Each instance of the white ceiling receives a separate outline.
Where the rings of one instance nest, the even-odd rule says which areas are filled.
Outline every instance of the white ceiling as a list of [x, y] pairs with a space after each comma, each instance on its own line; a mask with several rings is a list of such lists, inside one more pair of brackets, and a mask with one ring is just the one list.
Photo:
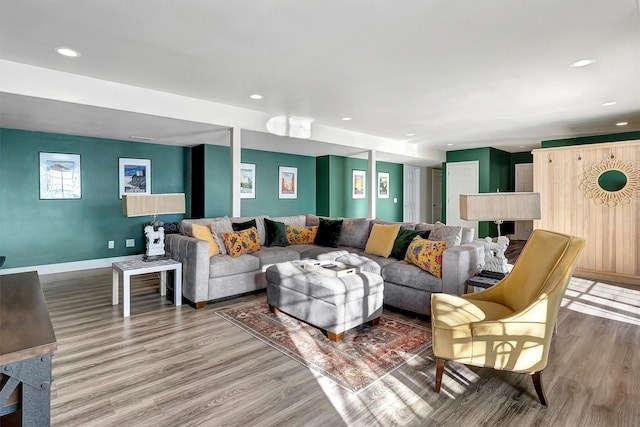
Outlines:
[[[640, 130], [640, 0], [350, 0], [301, 1], [291, 0], [210, 0], [183, 2], [165, 0], [103, 1], [0, 0], [0, 59], [278, 115], [293, 115], [315, 118], [314, 124], [347, 130], [431, 149], [449, 150], [491, 146], [513, 152], [538, 147], [541, 140]], [[147, 134], [152, 126], [156, 142], [191, 146], [227, 130], [215, 125], [2, 93], [0, 126], [121, 139]], [[271, 138], [259, 148], [314, 155], [332, 153], [350, 155], [363, 150], [310, 141]], [[73, 47], [82, 55], [71, 60], [56, 54], [54, 47]], [[572, 61], [592, 57], [596, 62], [585, 68], [570, 68]], [[248, 133], [242, 144], [251, 149], [255, 135]], [[265, 97], [257, 101], [249, 98], [253, 92]], [[617, 101], [613, 107], [602, 107], [607, 101]], [[393, 162], [391, 152], [380, 156]], [[615, 126], [620, 121], [630, 122], [624, 127]]]

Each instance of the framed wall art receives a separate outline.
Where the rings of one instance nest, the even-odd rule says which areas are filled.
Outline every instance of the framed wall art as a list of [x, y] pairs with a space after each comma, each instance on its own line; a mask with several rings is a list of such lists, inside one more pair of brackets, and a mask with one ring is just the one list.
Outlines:
[[49, 153], [45, 152], [39, 152], [40, 199], [80, 199], [82, 195], [81, 186], [81, 158], [80, 154]]
[[360, 170], [352, 170], [352, 199], [364, 199], [366, 195], [366, 171]]
[[119, 158], [119, 170], [118, 174], [119, 178], [119, 196], [121, 199], [123, 194], [151, 194], [151, 161], [147, 159]]
[[389, 173], [387, 172], [378, 172], [378, 177], [377, 181], [378, 185], [378, 198], [389, 198]]
[[256, 165], [249, 163], [241, 163], [240, 172], [240, 198], [256, 198], [255, 187], [255, 175]]
[[297, 199], [297, 168], [291, 167], [279, 166], [278, 183], [278, 195], [280, 199]]

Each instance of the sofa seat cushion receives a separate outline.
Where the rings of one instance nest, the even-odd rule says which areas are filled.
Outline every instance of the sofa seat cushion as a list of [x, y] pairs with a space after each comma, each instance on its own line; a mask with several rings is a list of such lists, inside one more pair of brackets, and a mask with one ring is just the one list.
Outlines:
[[[359, 249], [350, 247], [340, 247], [336, 248], [316, 246], [314, 245], [309, 245], [309, 248], [300, 252], [301, 259], [318, 259], [318, 256], [326, 253], [340, 250], [344, 250], [350, 253], [357, 253], [361, 252]], [[301, 245], [294, 245], [287, 248], [292, 248], [298, 246], [303, 246]]]
[[219, 255], [211, 257], [209, 272], [210, 278], [221, 277], [254, 271], [260, 269], [260, 260], [252, 254], [243, 254], [235, 258], [228, 255]]
[[442, 279], [438, 278], [416, 266], [403, 261], [395, 261], [383, 266], [381, 274], [385, 282], [389, 282], [424, 291], [431, 292], [442, 292], [443, 288], [442, 283]]
[[261, 268], [268, 265], [285, 262], [292, 261], [300, 259], [300, 253], [287, 247], [263, 247], [258, 251], [251, 254], [251, 255], [259, 259]]
[[[317, 246], [313, 244], [294, 244], [296, 245], [291, 245], [286, 248], [289, 250], [293, 250], [301, 254], [311, 249], [316, 248], [317, 248]], [[303, 259], [302, 255], [300, 258]]]
[[369, 259], [379, 265], [381, 268], [388, 264], [394, 263], [398, 260], [393, 258], [388, 258], [377, 255], [369, 254], [363, 252], [358, 254]]
[[273, 221], [281, 222], [285, 224], [285, 225], [298, 226], [304, 227], [306, 224], [306, 215], [301, 214], [299, 215], [285, 216], [279, 217], [275, 217], [269, 218]]

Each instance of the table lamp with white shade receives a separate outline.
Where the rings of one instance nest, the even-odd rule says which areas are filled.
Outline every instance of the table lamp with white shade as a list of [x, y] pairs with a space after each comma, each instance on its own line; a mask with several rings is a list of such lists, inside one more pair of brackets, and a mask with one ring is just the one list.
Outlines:
[[123, 195], [122, 200], [123, 214], [128, 217], [145, 216], [153, 216], [152, 222], [145, 226], [145, 234], [147, 241], [146, 246], [147, 250], [144, 259], [151, 260], [162, 258], [165, 256], [164, 241], [164, 227], [158, 227], [156, 231], [154, 226], [158, 215], [163, 214], [181, 214], [185, 213], [185, 197], [184, 193], [174, 193], [172, 194], [139, 194]]
[[485, 270], [503, 273], [507, 273], [507, 262], [504, 252], [509, 243], [509, 239], [501, 235], [500, 225], [505, 221], [532, 220], [541, 218], [540, 199], [540, 194], [533, 192], [499, 192], [495, 193], [488, 193], [460, 195], [460, 218], [464, 220], [483, 221], [492, 221], [496, 224], [498, 232], [498, 242], [494, 244], [489, 237], [485, 245]]

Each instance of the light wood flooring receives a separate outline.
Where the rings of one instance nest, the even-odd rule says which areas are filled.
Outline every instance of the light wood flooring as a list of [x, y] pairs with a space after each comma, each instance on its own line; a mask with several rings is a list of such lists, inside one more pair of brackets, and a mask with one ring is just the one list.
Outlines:
[[[640, 426], [640, 289], [574, 279], [559, 315], [558, 332], [554, 339], [549, 365], [542, 375], [549, 406], [540, 406], [529, 376], [448, 364], [441, 394], [433, 392], [435, 365], [432, 357], [416, 358], [356, 396], [349, 393], [217, 316], [214, 311], [265, 297], [264, 293], [210, 305], [197, 311], [187, 305], [176, 307], [159, 295], [157, 275], [138, 276], [132, 280], [131, 318], [122, 318], [122, 306], [111, 306], [111, 272], [110, 268], [40, 276], [59, 346], [54, 358], [52, 396], [52, 426], [397, 426]], [[397, 312], [385, 310], [388, 315], [411, 319]], [[428, 326], [422, 319], [410, 320]]]

